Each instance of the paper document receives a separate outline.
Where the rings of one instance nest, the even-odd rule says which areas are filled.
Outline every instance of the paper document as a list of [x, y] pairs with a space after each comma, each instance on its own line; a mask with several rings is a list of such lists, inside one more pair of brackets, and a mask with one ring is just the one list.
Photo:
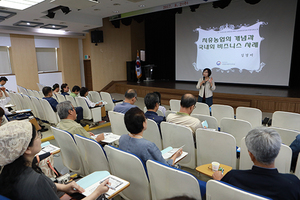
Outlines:
[[41, 144], [42, 149], [41, 150], [38, 154], [39, 155], [49, 152], [52, 153], [56, 152], [60, 150], [60, 148], [51, 144], [49, 143], [51, 142], [45, 142]]
[[[104, 140], [100, 140], [102, 141], [100, 142], [111, 143], [115, 141], [119, 140], [120, 136], [121, 135], [117, 135], [110, 132], [106, 133], [104, 133]], [[96, 135], [92, 136], [91, 137], [91, 138], [96, 139], [99, 134]]]
[[208, 124], [206, 120], [201, 123], [203, 128], [208, 128]]
[[85, 189], [85, 192], [81, 194], [88, 196], [93, 193], [100, 184], [104, 181], [109, 178], [109, 182], [111, 187], [115, 189], [109, 189], [108, 192], [105, 193], [105, 196], [108, 198], [113, 196], [117, 194], [125, 188], [130, 184], [129, 182], [110, 174], [109, 172], [105, 171], [97, 171], [83, 178], [77, 182], [81, 187]]
[[[186, 145], [184, 145], [178, 148], [176, 148], [168, 147], [161, 151], [162, 153], [163, 158], [166, 160], [170, 159], [179, 149], [184, 147]], [[174, 163], [177, 163], [178, 162], [185, 157], [186, 157], [187, 154], [188, 156], [188, 152], [184, 152], [184, 150], [180, 156], [176, 158]]]

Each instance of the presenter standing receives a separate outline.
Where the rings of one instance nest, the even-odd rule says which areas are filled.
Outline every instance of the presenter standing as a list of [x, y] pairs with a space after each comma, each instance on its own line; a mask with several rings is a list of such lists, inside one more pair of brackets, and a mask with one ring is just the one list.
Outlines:
[[203, 77], [199, 79], [198, 84], [197, 82], [196, 88], [200, 90], [199, 91], [198, 102], [202, 102], [208, 104], [206, 105], [211, 106], [213, 103], [213, 92], [216, 88], [215, 84], [212, 77], [210, 77], [211, 73], [211, 71], [209, 68], [205, 68], [202, 73]]

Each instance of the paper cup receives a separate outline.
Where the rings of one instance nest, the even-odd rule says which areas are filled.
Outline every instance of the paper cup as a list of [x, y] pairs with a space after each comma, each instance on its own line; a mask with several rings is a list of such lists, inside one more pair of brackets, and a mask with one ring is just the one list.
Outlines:
[[218, 171], [220, 163], [216, 162], [212, 162], [212, 171]]

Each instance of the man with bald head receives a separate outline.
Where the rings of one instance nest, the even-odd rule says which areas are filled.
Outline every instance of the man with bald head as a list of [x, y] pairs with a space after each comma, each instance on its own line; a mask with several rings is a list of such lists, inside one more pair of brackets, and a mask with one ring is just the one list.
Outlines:
[[115, 106], [113, 111], [116, 112], [122, 113], [124, 114], [130, 109], [137, 106], [134, 105], [135, 101], [136, 103], [137, 98], [137, 94], [135, 90], [133, 89], [128, 89], [125, 94], [125, 100], [122, 102], [124, 103], [118, 104]]
[[184, 94], [181, 99], [180, 105], [181, 105], [180, 111], [176, 113], [172, 113], [167, 116], [166, 121], [169, 122], [186, 126], [190, 128], [194, 135], [198, 128], [202, 128], [202, 125], [200, 120], [196, 118], [190, 116], [195, 107], [196, 102], [196, 98], [191, 94]]

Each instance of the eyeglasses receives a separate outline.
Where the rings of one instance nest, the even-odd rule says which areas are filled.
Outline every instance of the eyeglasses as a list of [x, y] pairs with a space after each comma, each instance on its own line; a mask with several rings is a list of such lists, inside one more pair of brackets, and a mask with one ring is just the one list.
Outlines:
[[41, 139], [43, 138], [43, 136], [41, 132], [42, 131], [37, 131], [37, 137]]

